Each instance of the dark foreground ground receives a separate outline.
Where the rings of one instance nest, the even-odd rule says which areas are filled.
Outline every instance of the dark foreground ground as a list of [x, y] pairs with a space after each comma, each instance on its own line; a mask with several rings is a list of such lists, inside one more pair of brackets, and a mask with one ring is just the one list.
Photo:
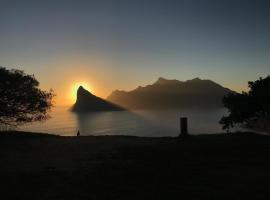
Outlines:
[[0, 132], [0, 199], [58, 199], [104, 199], [108, 200], [159, 199], [169, 200], [178, 199], [253, 199], [270, 199], [270, 137], [244, 133], [229, 135], [203, 135], [185, 139], [167, 138], [144, 138], [117, 136], [91, 137], [67, 137], [47, 136], [19, 133], [8, 134]]

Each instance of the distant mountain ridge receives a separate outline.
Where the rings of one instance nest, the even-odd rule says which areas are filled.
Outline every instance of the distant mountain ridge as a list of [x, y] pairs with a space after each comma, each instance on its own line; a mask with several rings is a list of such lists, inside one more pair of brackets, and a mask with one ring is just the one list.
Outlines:
[[108, 96], [107, 100], [124, 107], [130, 109], [163, 109], [180, 108], [191, 107], [200, 108], [219, 107], [223, 107], [222, 102], [222, 98], [227, 94], [233, 91], [218, 84], [210, 80], [204, 80], [197, 78], [191, 80], [183, 81], [173, 80], [169, 80], [161, 77], [151, 85], [149, 85], [142, 87], [140, 86], [133, 90], [129, 91], [123, 91], [117, 90], [113, 92]]
[[92, 94], [81, 86], [80, 86], [77, 91], [77, 97], [76, 102], [73, 106], [71, 110], [75, 112], [85, 112], [104, 111], [119, 111], [124, 110], [123, 108], [105, 100]]

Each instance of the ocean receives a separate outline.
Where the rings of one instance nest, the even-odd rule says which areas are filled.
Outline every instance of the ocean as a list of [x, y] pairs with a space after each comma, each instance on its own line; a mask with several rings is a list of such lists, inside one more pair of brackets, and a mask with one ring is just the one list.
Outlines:
[[19, 130], [35, 132], [47, 133], [66, 136], [75, 136], [79, 129], [81, 136], [94, 135], [126, 135], [133, 136], [156, 137], [174, 137], [179, 135], [180, 131], [180, 117], [188, 117], [188, 132], [191, 134], [209, 134], [225, 132], [219, 122], [220, 118], [227, 113], [226, 109], [219, 109], [203, 110], [193, 109], [171, 110], [156, 110], [158, 111], [150, 110], [128, 111], [106, 112], [96, 112], [84, 114], [77, 114], [70, 111], [68, 107], [59, 107], [61, 106], [53, 108], [50, 114], [51, 118], [44, 122], [37, 122], [25, 125], [19, 128]]

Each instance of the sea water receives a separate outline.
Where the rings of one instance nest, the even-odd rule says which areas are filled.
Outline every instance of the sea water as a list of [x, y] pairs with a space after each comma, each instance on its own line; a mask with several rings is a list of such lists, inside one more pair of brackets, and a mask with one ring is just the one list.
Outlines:
[[171, 110], [149, 110], [127, 111], [103, 112], [97, 112], [81, 114], [77, 114], [70, 111], [69, 107], [54, 107], [50, 113], [51, 117], [50, 119], [44, 122], [37, 122], [25, 125], [19, 128], [24, 131], [47, 133], [68, 136], [72, 136], [76, 135], [79, 129], [81, 135], [130, 135], [134, 136], [157, 137], [178, 136], [180, 131], [180, 117], [188, 117], [188, 132], [191, 134], [205, 134], [222, 133], [224, 131], [219, 123], [219, 121], [223, 115], [227, 115], [227, 111], [224, 109], [193, 109]]

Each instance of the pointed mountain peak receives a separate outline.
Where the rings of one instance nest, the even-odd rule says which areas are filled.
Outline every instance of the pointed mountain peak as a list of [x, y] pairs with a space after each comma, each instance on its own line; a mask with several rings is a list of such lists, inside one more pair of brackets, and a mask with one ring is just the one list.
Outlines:
[[159, 77], [157, 81], [154, 83], [159, 84], [161, 84], [167, 81], [168, 81], [168, 80], [162, 77]]
[[124, 110], [123, 108], [107, 101], [101, 98], [96, 96], [81, 86], [77, 89], [77, 98], [75, 103], [72, 108], [72, 111], [79, 112], [84, 112], [103, 111], [117, 111]]
[[84, 86], [79, 86], [79, 88], [77, 90], [77, 95], [80, 93], [82, 93], [86, 90], [82, 87]]
[[78, 90], [86, 90], [82, 87], [84, 86], [79, 86]]
[[77, 90], [77, 97], [81, 95], [90, 94], [92, 95], [91, 92], [90, 92], [83, 87], [84, 86], [79, 86], [79, 88]]
[[162, 77], [157, 78], [159, 79], [152, 85], [172, 85], [181, 83], [182, 82], [174, 79], [166, 79]]
[[190, 80], [191, 81], [200, 81], [203, 80], [198, 77], [195, 78]]
[[166, 81], [168, 80], [162, 77], [159, 77], [157, 81], [161, 82]]

